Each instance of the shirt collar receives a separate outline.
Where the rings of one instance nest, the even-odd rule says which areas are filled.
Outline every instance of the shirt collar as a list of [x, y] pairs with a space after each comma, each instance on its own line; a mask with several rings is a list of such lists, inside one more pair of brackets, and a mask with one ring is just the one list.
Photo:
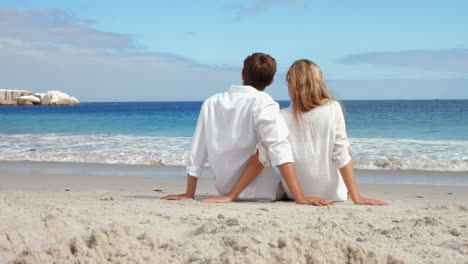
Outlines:
[[230, 89], [229, 87], [229, 92], [238, 92], [251, 93], [255, 93], [260, 92], [257, 89], [249, 85], [231, 85]]

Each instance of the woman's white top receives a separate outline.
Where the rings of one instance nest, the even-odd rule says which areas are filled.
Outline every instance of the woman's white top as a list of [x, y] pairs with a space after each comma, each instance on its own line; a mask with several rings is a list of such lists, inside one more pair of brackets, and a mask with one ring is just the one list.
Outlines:
[[[305, 196], [313, 196], [335, 201], [342, 201], [347, 200], [347, 189], [341, 176], [339, 170], [351, 161], [350, 146], [346, 131], [344, 116], [340, 103], [336, 101], [332, 101], [314, 109], [301, 115], [301, 126], [296, 125], [294, 119], [292, 106], [281, 110], [280, 113], [289, 128], [289, 135], [288, 139], [292, 148], [298, 180]], [[283, 181], [283, 185], [290, 199], [292, 195]]]

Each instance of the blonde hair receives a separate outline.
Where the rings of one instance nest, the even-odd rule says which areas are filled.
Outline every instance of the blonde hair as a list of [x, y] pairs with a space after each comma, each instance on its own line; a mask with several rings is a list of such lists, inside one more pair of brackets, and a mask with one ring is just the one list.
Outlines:
[[301, 125], [301, 113], [307, 112], [317, 107], [325, 104], [334, 99], [323, 78], [323, 75], [320, 69], [313, 61], [302, 59], [294, 62], [288, 71], [286, 77], [288, 84], [288, 89], [290, 89], [293, 111], [294, 119], [297, 125]]

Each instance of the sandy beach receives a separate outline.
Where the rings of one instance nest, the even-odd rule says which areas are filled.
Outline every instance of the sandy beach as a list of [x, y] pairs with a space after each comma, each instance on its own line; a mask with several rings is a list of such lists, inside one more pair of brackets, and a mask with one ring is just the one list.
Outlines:
[[[163, 195], [181, 192], [185, 187], [185, 178], [143, 177], [148, 176], [169, 176], [184, 172], [181, 168], [139, 169], [139, 176], [130, 173], [135, 168], [131, 166], [111, 167], [97, 166], [100, 170], [88, 165], [70, 166], [72, 174], [51, 165], [47, 174], [47, 163], [42, 164], [43, 168], [33, 172], [17, 163], [2, 163], [0, 174], [0, 263], [442, 263], [468, 263], [468, 185], [360, 184], [362, 195], [387, 201], [391, 205], [383, 207], [357, 206], [348, 201], [329, 207], [318, 207], [298, 205], [290, 201], [267, 203], [241, 202], [226, 204], [203, 204], [195, 200], [177, 201], [163, 201], [158, 199]], [[197, 200], [214, 195], [214, 187], [209, 179], [200, 179]], [[118, 176], [105, 176], [113, 169]], [[398, 172], [383, 172], [387, 177]]]

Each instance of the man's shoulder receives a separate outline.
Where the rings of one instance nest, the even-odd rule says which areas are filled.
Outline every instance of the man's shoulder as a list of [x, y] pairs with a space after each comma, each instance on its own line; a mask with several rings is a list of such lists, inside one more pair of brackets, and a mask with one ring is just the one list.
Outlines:
[[279, 103], [274, 100], [268, 93], [264, 92], [259, 92], [254, 95], [253, 95], [255, 103], [256, 104], [254, 104], [256, 108], [263, 108], [273, 106], [277, 107], [279, 111]]
[[258, 92], [259, 96], [262, 100], [275, 102], [276, 104], [276, 102], [271, 96], [271, 95], [266, 92], [259, 92], [259, 94]]
[[214, 94], [207, 98], [203, 103], [203, 105], [207, 105], [217, 102], [222, 96], [223, 92], [219, 92], [219, 93]]

